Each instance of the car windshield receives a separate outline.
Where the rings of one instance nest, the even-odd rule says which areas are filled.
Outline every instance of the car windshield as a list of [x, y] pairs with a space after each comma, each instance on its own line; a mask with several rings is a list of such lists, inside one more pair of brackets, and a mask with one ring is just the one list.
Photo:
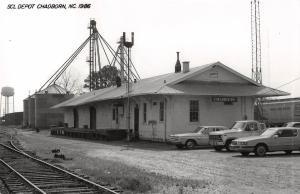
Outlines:
[[261, 136], [271, 136], [275, 134], [277, 130], [277, 128], [270, 128], [266, 130], [266, 131], [261, 134]]
[[232, 125], [231, 129], [243, 129], [245, 127], [246, 123], [244, 122], [235, 122], [233, 126]]
[[289, 123], [285, 123], [282, 127], [299, 127], [299, 123], [293, 122], [287, 122]]
[[197, 127], [194, 131], [194, 133], [202, 132], [205, 128], [203, 127]]

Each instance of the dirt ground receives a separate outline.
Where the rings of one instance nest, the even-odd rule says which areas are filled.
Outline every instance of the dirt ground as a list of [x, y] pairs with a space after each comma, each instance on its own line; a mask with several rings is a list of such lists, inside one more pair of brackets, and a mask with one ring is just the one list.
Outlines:
[[59, 164], [68, 168], [74, 166], [74, 163], [82, 161], [88, 162], [100, 159], [117, 163], [124, 164], [124, 169], [127, 166], [137, 168], [143, 171], [161, 175], [178, 179], [201, 181], [208, 184], [202, 188], [194, 190], [181, 190], [161, 189], [151, 190], [147, 193], [243, 193], [300, 193], [300, 152], [295, 152], [291, 155], [286, 155], [280, 152], [267, 154], [267, 157], [259, 158], [252, 155], [248, 157], [241, 157], [239, 153], [220, 152], [216, 152], [212, 149], [178, 150], [173, 146], [160, 143], [143, 142], [107, 141], [91, 141], [51, 136], [48, 131], [42, 131], [38, 133], [31, 131], [18, 130], [18, 137], [23, 147], [34, 152], [39, 156], [46, 158], [52, 157], [50, 150], [58, 148], [68, 157], [73, 159], [65, 161]]

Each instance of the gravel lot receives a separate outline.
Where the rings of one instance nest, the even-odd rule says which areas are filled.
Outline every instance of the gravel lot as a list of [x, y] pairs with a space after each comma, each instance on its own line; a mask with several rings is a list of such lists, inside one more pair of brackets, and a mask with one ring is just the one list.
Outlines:
[[[77, 139], [50, 136], [48, 131], [43, 131], [39, 133], [31, 131], [18, 130], [18, 137], [23, 147], [37, 153], [40, 157], [49, 158], [51, 149], [58, 148], [68, 157], [77, 158], [82, 158], [90, 160], [104, 159], [109, 161], [121, 163], [126, 165], [136, 167], [145, 171], [165, 175], [179, 179], [189, 179], [199, 181], [205, 181], [210, 184], [200, 191], [204, 193], [300, 193], [300, 152], [296, 152], [288, 156], [281, 152], [268, 154], [267, 157], [259, 158], [252, 155], [248, 157], [241, 157], [239, 153], [217, 152], [211, 149], [179, 150], [172, 146], [161, 143], [139, 142], [130, 142], [112, 141], [114, 142], [100, 141], [94, 142]], [[60, 164], [66, 167], [72, 167], [73, 163], [80, 160], [70, 160]], [[155, 191], [159, 193], [169, 193], [170, 191]]]

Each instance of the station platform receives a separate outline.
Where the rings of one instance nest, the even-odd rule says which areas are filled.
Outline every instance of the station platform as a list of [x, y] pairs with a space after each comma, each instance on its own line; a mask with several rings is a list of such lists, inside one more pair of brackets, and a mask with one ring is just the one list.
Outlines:
[[127, 134], [127, 130], [125, 129], [88, 129], [74, 128], [56, 127], [52, 127], [51, 130], [51, 135], [60, 136], [64, 136], [76, 138], [90, 139], [97, 140], [121, 140], [126, 138]]

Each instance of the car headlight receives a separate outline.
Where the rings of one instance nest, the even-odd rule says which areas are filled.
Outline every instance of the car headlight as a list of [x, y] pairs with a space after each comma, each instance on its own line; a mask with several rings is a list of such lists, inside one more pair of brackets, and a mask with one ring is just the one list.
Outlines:
[[247, 142], [238, 142], [239, 145], [247, 145]]

